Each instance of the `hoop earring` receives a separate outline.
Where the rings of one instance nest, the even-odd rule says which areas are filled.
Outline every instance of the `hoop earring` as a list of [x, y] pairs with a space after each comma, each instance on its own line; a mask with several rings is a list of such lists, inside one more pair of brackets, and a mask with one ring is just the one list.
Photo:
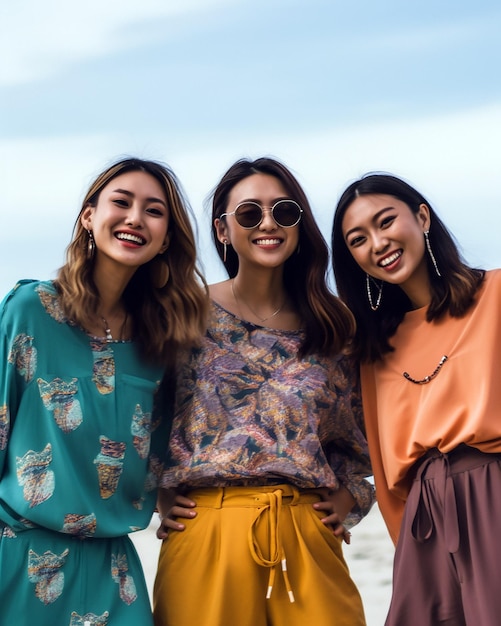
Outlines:
[[437, 262], [433, 253], [430, 242], [429, 237], [429, 230], [425, 230], [424, 233], [425, 240], [427, 249], [428, 252], [435, 269], [436, 273], [438, 277], [441, 277], [441, 274], [438, 268]]
[[223, 263], [226, 263], [227, 259], [227, 248], [228, 240], [226, 239], [224, 240], [223, 241]]
[[376, 281], [366, 273], [366, 287], [369, 304], [372, 311], [376, 311], [379, 309], [381, 302], [384, 282], [382, 280], [378, 289], [378, 293], [377, 297], [376, 304], [374, 305], [371, 292], [370, 283], [371, 279], [377, 287]]
[[158, 256], [153, 262], [151, 266], [151, 277], [152, 283], [155, 288], [160, 289], [164, 288], [167, 284], [169, 280], [170, 276], [170, 268], [167, 262]]
[[87, 256], [88, 260], [92, 260], [94, 256], [95, 252], [95, 243], [92, 231], [87, 229], [88, 237], [87, 252]]

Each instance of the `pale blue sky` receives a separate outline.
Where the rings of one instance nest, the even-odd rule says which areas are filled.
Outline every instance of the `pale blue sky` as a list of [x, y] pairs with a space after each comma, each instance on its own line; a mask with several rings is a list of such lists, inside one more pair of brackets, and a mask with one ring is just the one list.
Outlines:
[[0, 157], [1, 168], [0, 293], [5, 293], [18, 278], [49, 278], [62, 263], [81, 198], [92, 178], [110, 161], [127, 154], [166, 161], [179, 176], [198, 218], [201, 258], [209, 282], [225, 277], [209, 241], [210, 223], [202, 202], [227, 167], [239, 157], [275, 156], [291, 167], [305, 188], [326, 238], [330, 237], [333, 206], [346, 184], [367, 171], [384, 170], [403, 176], [422, 191], [456, 235], [471, 263], [488, 267], [501, 266], [500, 233], [501, 101], [501, 7], [497, 1], [470, 2], [422, 0], [418, 3], [394, 1], [282, 0], [89, 0], [78, 4], [56, 0], [22, 0], [0, 7]]

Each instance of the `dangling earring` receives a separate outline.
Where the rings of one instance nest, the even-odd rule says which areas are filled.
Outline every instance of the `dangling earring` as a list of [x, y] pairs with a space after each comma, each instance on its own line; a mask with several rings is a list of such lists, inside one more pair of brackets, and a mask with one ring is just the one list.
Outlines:
[[92, 231], [91, 230], [87, 230], [88, 236], [87, 253], [87, 257], [90, 261], [93, 257], [95, 252], [95, 243]]
[[151, 277], [154, 288], [160, 289], [164, 288], [167, 284], [169, 280], [170, 276], [170, 269], [168, 263], [159, 256], [151, 263]]
[[382, 297], [382, 292], [384, 283], [382, 280], [379, 287], [376, 304], [373, 303], [370, 285], [370, 279], [377, 285], [376, 281], [366, 273], [366, 287], [369, 304], [372, 311], [377, 311], [380, 305]]
[[227, 259], [227, 248], [228, 240], [226, 239], [224, 240], [223, 241], [223, 263], [226, 263]]
[[441, 277], [441, 274], [438, 268], [438, 267], [434, 254], [433, 254], [429, 238], [429, 230], [425, 230], [424, 233], [425, 240], [427, 249], [428, 252], [435, 269], [436, 273], [438, 277]]

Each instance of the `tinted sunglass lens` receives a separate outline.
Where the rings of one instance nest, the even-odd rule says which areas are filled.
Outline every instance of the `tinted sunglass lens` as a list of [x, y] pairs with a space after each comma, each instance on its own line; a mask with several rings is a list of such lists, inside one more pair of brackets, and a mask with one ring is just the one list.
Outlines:
[[237, 221], [242, 227], [247, 228], [252, 228], [256, 226], [260, 223], [262, 216], [262, 212], [261, 208], [257, 205], [250, 203], [239, 205], [235, 211], [235, 217]]
[[292, 202], [288, 201], [280, 201], [275, 206], [273, 210], [273, 215], [276, 223], [284, 227], [289, 227], [295, 225], [299, 221], [301, 214], [299, 206]]

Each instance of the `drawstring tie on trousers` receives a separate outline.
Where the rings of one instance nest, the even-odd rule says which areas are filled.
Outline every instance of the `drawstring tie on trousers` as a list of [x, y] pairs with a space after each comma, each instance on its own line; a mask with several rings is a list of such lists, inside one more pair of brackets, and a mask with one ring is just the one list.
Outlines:
[[444, 522], [446, 530], [446, 543], [448, 552], [452, 554], [458, 552], [460, 539], [457, 506], [453, 480], [450, 472], [449, 455], [441, 453], [438, 449], [432, 449], [424, 457], [417, 470], [415, 481], [420, 481], [420, 488], [411, 492], [407, 504], [412, 522], [411, 530], [413, 538], [419, 543], [423, 543], [431, 537], [434, 529], [433, 517], [431, 511], [429, 481], [425, 475], [431, 463], [437, 462], [443, 464], [443, 471], [439, 472], [440, 477], [433, 480], [439, 481], [439, 491], [442, 495], [443, 499]]
[[[280, 525], [280, 521], [282, 505], [282, 491], [279, 489], [266, 494], [268, 502], [264, 503], [257, 516], [250, 528], [248, 537], [250, 552], [255, 562], [259, 565], [270, 568], [269, 580], [266, 598], [270, 599], [272, 591], [277, 569], [280, 568], [282, 572], [286, 589], [291, 603], [295, 602], [294, 595], [290, 583], [287, 570], [287, 565], [285, 552], [281, 540]], [[256, 537], [255, 530], [259, 521], [265, 513], [268, 526], [268, 532], [270, 552], [270, 558], [266, 559], [263, 554]]]

